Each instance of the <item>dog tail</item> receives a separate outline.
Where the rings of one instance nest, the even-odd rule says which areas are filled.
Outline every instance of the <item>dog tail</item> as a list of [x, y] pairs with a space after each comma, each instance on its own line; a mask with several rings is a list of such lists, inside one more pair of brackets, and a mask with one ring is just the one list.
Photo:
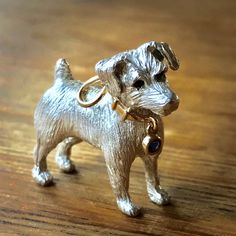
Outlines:
[[62, 80], [73, 80], [73, 79], [70, 68], [68, 63], [65, 59], [61, 58], [58, 60], [57, 61], [55, 67], [55, 76], [54, 74], [55, 80], [61, 79]]

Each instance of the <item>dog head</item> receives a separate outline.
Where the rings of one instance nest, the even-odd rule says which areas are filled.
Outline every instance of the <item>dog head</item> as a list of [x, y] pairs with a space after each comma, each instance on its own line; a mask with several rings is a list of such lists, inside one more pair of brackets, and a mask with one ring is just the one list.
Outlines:
[[163, 116], [167, 115], [178, 108], [179, 102], [178, 96], [170, 89], [166, 76], [166, 73], [169, 67], [173, 70], [177, 70], [179, 67], [179, 63], [174, 53], [167, 43], [159, 43], [152, 41], [153, 42], [146, 43], [135, 49], [118, 54], [110, 58], [99, 61], [96, 65], [95, 69], [100, 79], [104, 84], [111, 95], [120, 99], [122, 103], [133, 111], [138, 110], [136, 111], [148, 110], [156, 114]]

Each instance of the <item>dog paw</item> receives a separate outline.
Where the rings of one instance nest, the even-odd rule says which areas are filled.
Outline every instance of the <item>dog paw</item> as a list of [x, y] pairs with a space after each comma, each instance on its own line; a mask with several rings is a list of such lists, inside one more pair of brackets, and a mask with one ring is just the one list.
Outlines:
[[141, 212], [141, 209], [129, 200], [125, 199], [118, 199], [117, 202], [118, 207], [122, 212], [124, 214], [129, 216], [134, 217], [138, 216]]
[[75, 171], [75, 166], [72, 161], [65, 156], [63, 155], [57, 155], [56, 158], [56, 162], [58, 166], [62, 171], [66, 173], [70, 173]]
[[40, 167], [35, 166], [32, 170], [32, 175], [34, 179], [36, 182], [37, 183], [42, 186], [47, 186], [52, 184], [53, 182], [53, 177], [50, 173], [49, 171], [42, 171], [38, 168]]
[[151, 201], [158, 205], [165, 205], [169, 204], [170, 200], [170, 197], [166, 191], [159, 186], [160, 187], [158, 187], [154, 189], [148, 189], [148, 194], [150, 198]]

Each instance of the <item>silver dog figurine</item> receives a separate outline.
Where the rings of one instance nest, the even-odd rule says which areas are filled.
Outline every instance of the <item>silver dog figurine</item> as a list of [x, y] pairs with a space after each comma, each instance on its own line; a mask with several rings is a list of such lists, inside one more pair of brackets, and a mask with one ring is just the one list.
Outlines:
[[[97, 77], [87, 84], [73, 79], [69, 66], [65, 59], [58, 59], [55, 68], [55, 78], [53, 86], [43, 95], [35, 111], [35, 126], [37, 137], [37, 143], [34, 150], [34, 160], [35, 164], [31, 174], [38, 184], [45, 186], [52, 183], [53, 178], [47, 168], [46, 158], [51, 150], [57, 147], [56, 161], [60, 169], [66, 172], [71, 172], [76, 168], [70, 158], [72, 145], [85, 141], [102, 150], [104, 154], [110, 180], [119, 209], [125, 214], [131, 216], [137, 216], [140, 212], [140, 208], [134, 204], [128, 192], [130, 168], [136, 156], [142, 157], [145, 167], [145, 174], [148, 194], [152, 202], [161, 205], [167, 204], [169, 200], [168, 194], [160, 187], [157, 166], [157, 160], [163, 145], [163, 126], [161, 117], [169, 114], [178, 108], [179, 100], [177, 96], [169, 87], [165, 74], [169, 67], [174, 70], [178, 69], [179, 63], [174, 53], [167, 43], [158, 43], [153, 41], [144, 44], [136, 49], [120, 53], [110, 58], [99, 61], [96, 66]], [[99, 80], [100, 85], [96, 84]]]

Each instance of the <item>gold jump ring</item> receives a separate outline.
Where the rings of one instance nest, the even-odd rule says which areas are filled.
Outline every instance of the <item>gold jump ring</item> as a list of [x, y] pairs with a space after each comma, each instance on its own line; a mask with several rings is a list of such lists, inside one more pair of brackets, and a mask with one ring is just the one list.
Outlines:
[[152, 117], [149, 117], [148, 120], [149, 124], [147, 128], [147, 130], [151, 130], [150, 129], [154, 132], [157, 132], [158, 129], [157, 120]]

